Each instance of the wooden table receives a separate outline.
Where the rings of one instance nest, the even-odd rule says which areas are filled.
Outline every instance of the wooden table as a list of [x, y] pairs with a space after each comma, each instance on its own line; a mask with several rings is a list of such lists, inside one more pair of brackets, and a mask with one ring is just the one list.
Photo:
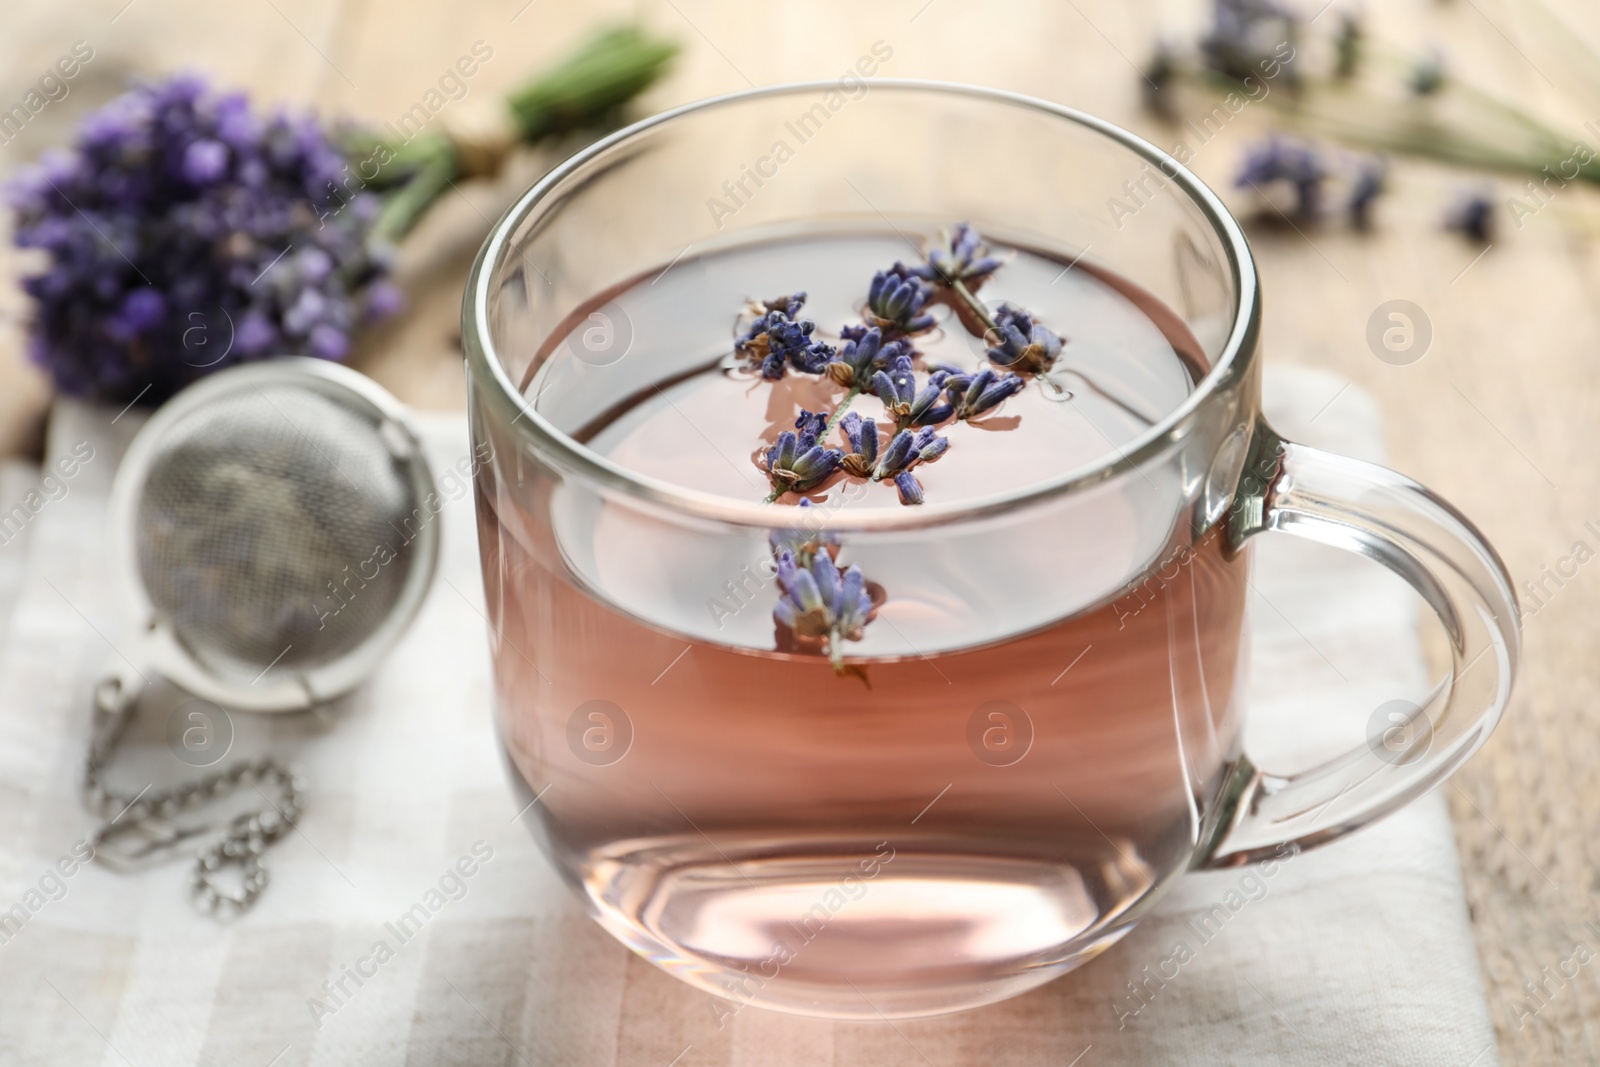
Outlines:
[[[883, 73], [985, 83], [1047, 97], [1102, 115], [1170, 145], [1180, 134], [1140, 110], [1137, 72], [1157, 36], [1190, 41], [1207, 17], [1199, 0], [1026, 0], [978, 5], [949, 0], [817, 1], [620, 0], [241, 0], [60, 0], [10, 9], [0, 48], [0, 101], [13, 102], [76, 40], [89, 41], [96, 54], [65, 100], [50, 105], [0, 152], [6, 172], [66, 137], [82, 110], [107, 98], [130, 73], [196, 68], [265, 99], [378, 121], [393, 120], [477, 40], [495, 49], [470, 91], [497, 92], [601, 19], [634, 16], [678, 38], [686, 49], [672, 76], [647, 97], [651, 109], [752, 84], [837, 75], [879, 38], [895, 49]], [[1569, 189], [1518, 231], [1507, 215], [1488, 253], [1440, 230], [1439, 219], [1455, 188], [1484, 180], [1426, 165], [1400, 163], [1370, 236], [1339, 227], [1258, 234], [1254, 244], [1267, 289], [1266, 340], [1269, 361], [1324, 366], [1371, 391], [1386, 410], [1394, 466], [1444, 493], [1482, 526], [1518, 579], [1537, 579], [1583, 543], [1600, 548], [1586, 522], [1600, 519], [1600, 468], [1591, 451], [1600, 422], [1600, 256], [1586, 234], [1600, 218], [1600, 203], [1588, 190]], [[1600, 962], [1582, 967], [1575, 978], [1549, 979], [1580, 942], [1600, 952], [1594, 896], [1600, 873], [1600, 748], [1591, 701], [1600, 698], [1600, 655], [1592, 645], [1600, 579], [1585, 564], [1527, 620], [1525, 668], [1508, 718], [1484, 750], [1448, 787], [1486, 983], [1506, 1062], [1600, 1063]], [[462, 278], [490, 220], [546, 161], [530, 156], [498, 183], [466, 186], [429, 219], [407, 251], [402, 272], [414, 309], [365, 342], [355, 361], [411, 404], [457, 409], [464, 399], [456, 326]], [[1600, 98], [1564, 91], [1512, 0], [1409, 1], [1371, 7], [1370, 32], [1408, 50], [1446, 42], [1454, 70], [1575, 130], [1600, 111]], [[0, 293], [0, 456], [36, 449], [49, 390], [21, 356], [24, 303], [10, 283]], [[1436, 331], [1431, 349], [1419, 363], [1396, 367], [1376, 359], [1363, 338], [1373, 309], [1396, 297], [1421, 305]], [[1245, 144], [1269, 123], [1264, 107], [1239, 116], [1193, 165], [1241, 209], [1249, 204], [1227, 187]], [[1566, 0], [1557, 5], [1600, 41], [1600, 11]], [[0, 260], [7, 283], [20, 267], [9, 251]], [[1548, 990], [1530, 1001], [1524, 981]]]

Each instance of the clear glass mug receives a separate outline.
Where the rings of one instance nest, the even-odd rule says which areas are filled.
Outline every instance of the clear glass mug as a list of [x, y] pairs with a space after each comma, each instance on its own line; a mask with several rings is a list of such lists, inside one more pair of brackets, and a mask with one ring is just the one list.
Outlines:
[[[916, 1016], [976, 1007], [1032, 988], [1088, 960], [1120, 939], [1184, 870], [1248, 864], [1291, 842], [1305, 848], [1339, 838], [1434, 788], [1484, 742], [1507, 702], [1521, 642], [1512, 585], [1492, 548], [1457, 510], [1400, 474], [1282, 440], [1260, 416], [1260, 288], [1245, 236], [1214, 194], [1172, 158], [1128, 132], [1062, 106], [988, 89], [907, 81], [849, 81], [754, 90], [665, 112], [598, 142], [543, 177], [497, 224], [471, 273], [463, 313], [483, 571], [493, 645], [497, 724], [511, 774], [547, 855], [607, 931], [668, 972], [731, 1001], [826, 1017]], [[806, 520], [875, 576], [915, 559], [920, 603], [940, 605], [941, 626], [911, 638], [880, 625], [848, 658], [871, 673], [872, 686], [772, 645], [768, 536], [799, 521], [794, 508], [691, 491], [632, 471], [581, 444], [582, 428], [622, 398], [680, 378], [706, 355], [667, 336], [634, 336], [613, 298], [704, 256], [829, 227], [928, 233], [957, 220], [1091, 271], [1136, 302], [1191, 359], [1197, 384], [1143, 435], [1081, 469], [1041, 469], [1037, 483], [967, 501], [900, 508], [809, 508]], [[1245, 591], [1254, 534], [1273, 530], [1363, 554], [1404, 578], [1436, 612], [1451, 647], [1452, 669], [1401, 732], [1414, 747], [1382, 754], [1365, 747], [1301, 774], [1260, 771], [1241, 749]], [[754, 604], [731, 633], [711, 625], [700, 605], [735, 587]], [[596, 330], [590, 352], [571, 358], [582, 329]]]

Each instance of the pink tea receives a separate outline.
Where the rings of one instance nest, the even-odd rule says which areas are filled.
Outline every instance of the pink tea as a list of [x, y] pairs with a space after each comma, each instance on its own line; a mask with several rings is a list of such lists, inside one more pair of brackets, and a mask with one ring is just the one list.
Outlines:
[[[919, 1014], [988, 1004], [1040, 983], [1110, 947], [1190, 860], [1237, 752], [1248, 553], [1234, 551], [1188, 489], [1131, 477], [1082, 496], [1056, 520], [967, 524], [961, 534], [850, 532], [850, 518], [905, 507], [892, 481], [837, 475], [810, 491], [778, 496], [769, 529], [736, 536], [661, 517], [501, 458], [479, 474], [479, 531], [493, 629], [499, 734], [548, 852], [609, 931], [660, 966], [718, 995], [713, 1015], [749, 1004], [838, 1017]], [[875, 271], [918, 255], [902, 233], [816, 230], [684, 257], [590, 302], [542, 346], [524, 395], [567, 434], [631, 473], [729, 501], [760, 502], [773, 491], [763, 457], [803, 411], [831, 413], [847, 391], [825, 374], [790, 373], [769, 381], [733, 351], [744, 303], [804, 288], [818, 339], [862, 320], [862, 297]], [[982, 417], [940, 426], [949, 451], [914, 468], [929, 506], [974, 502], [1040, 485], [1116, 454], [1190, 395], [1208, 366], [1178, 316], [1123, 279], [1070, 260], [1017, 248], [977, 294], [986, 305], [1021, 304], [1067, 340], [1056, 365]], [[767, 533], [803, 529], [865, 575], [875, 608], [870, 621], [831, 658], [774, 621], [780, 591]], [[938, 325], [914, 338], [919, 364], [973, 372], [986, 365], [985, 343], [944, 303], [929, 305]], [[880, 398], [863, 392], [849, 410], [893, 424]]]

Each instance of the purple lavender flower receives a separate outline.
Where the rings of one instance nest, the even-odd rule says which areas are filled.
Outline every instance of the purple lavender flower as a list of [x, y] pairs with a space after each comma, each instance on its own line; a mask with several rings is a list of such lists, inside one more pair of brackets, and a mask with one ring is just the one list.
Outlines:
[[1212, 30], [1199, 42], [1203, 60], [1212, 70], [1239, 81], [1267, 76], [1271, 63], [1281, 63], [1289, 85], [1295, 86], [1298, 72], [1291, 61], [1281, 60], [1283, 46], [1294, 46], [1298, 37], [1299, 21], [1294, 14], [1273, 0], [1215, 0]]
[[901, 430], [895, 434], [888, 445], [880, 450], [878, 428], [875, 421], [850, 412], [839, 423], [850, 446], [842, 461], [843, 468], [853, 476], [880, 481], [888, 479], [893, 480], [900, 492], [902, 503], [919, 504], [923, 502], [922, 488], [909, 471], [919, 463], [936, 461], [949, 447], [948, 439], [940, 436], [929, 426], [916, 431]]
[[[815, 325], [809, 320], [778, 324], [769, 330], [769, 355], [763, 367], [763, 376], [770, 378], [782, 377], [784, 360], [801, 372], [812, 374], [823, 374], [835, 353], [834, 348], [821, 340], [812, 340], [810, 335]], [[776, 374], [773, 369], [774, 361], [778, 361]]]
[[805, 518], [801, 520], [808, 528], [794, 528], [774, 531], [769, 534], [769, 543], [774, 559], [780, 559], [785, 552], [791, 553], [800, 566], [808, 568], [819, 553], [833, 553], [838, 547], [837, 537], [823, 530], [810, 528], [812, 518], [821, 514], [820, 510], [814, 510], [811, 500], [801, 497], [796, 508]]
[[967, 222], [961, 222], [951, 231], [940, 233], [940, 244], [928, 247], [925, 263], [911, 269], [910, 273], [936, 284], [953, 285], [957, 282], [965, 283], [969, 288], [975, 288], [1003, 264], [1003, 260], [988, 254], [989, 250], [976, 230]]
[[[759, 346], [763, 358], [766, 350], [766, 333], [771, 323], [798, 319], [808, 295], [804, 290], [766, 300], [747, 299], [747, 308], [753, 319], [745, 331], [736, 338], [736, 348], [742, 351], [752, 346]], [[769, 318], [775, 313], [781, 317], [775, 319]]]
[[1436, 48], [1427, 55], [1418, 61], [1411, 72], [1409, 87], [1414, 94], [1419, 97], [1431, 96], [1439, 92], [1445, 83], [1445, 60], [1442, 51]]
[[881, 328], [861, 326], [858, 334], [856, 328], [848, 327], [843, 332], [851, 335], [826, 369], [830, 378], [845, 388], [866, 388], [871, 381], [875, 370], [884, 367], [906, 352], [906, 345], [895, 340], [884, 345]]
[[1360, 166], [1353, 183], [1347, 207], [1351, 223], [1356, 229], [1365, 230], [1370, 228], [1372, 206], [1385, 187], [1388, 166], [1387, 161], [1381, 158], [1365, 160]]
[[767, 300], [751, 302], [752, 309], [759, 315], [776, 311], [781, 312], [790, 319], [798, 319], [800, 312], [808, 298], [808, 293], [803, 289], [791, 294], [787, 294]]
[[899, 494], [899, 498], [902, 505], [912, 506], [921, 504], [925, 502], [925, 494], [923, 486], [913, 473], [909, 471], [903, 471], [894, 476], [894, 483]]
[[844, 453], [841, 463], [844, 470], [850, 475], [863, 478], [870, 477], [877, 466], [879, 437], [876, 421], [864, 418], [853, 411], [845, 415], [839, 424], [850, 448]]
[[212, 139], [203, 139], [192, 142], [184, 152], [181, 172], [188, 181], [197, 186], [208, 184], [221, 178], [226, 172], [229, 160], [229, 150], [223, 143]]
[[892, 479], [899, 493], [901, 503], [907, 505], [922, 504], [925, 498], [921, 484], [911, 472], [919, 463], [936, 461], [949, 447], [948, 439], [938, 436], [932, 428], [924, 428], [918, 431], [900, 430], [879, 456], [872, 474], [874, 480]]
[[822, 412], [810, 412], [802, 409], [795, 422], [796, 432], [803, 438], [809, 437], [813, 440], [819, 439], [827, 427], [828, 415]]
[[1464, 193], [1447, 212], [1444, 225], [1447, 230], [1459, 232], [1472, 241], [1486, 245], [1492, 240], [1494, 227], [1494, 204], [1488, 195], [1480, 191]]
[[947, 393], [954, 406], [956, 419], [970, 420], [990, 410], [1012, 395], [1022, 390], [1026, 384], [1025, 380], [1014, 374], [1002, 375], [990, 368], [984, 368], [976, 373], [951, 376], [945, 383]]
[[47, 266], [22, 282], [35, 304], [29, 347], [32, 358], [50, 373], [58, 391], [116, 402], [158, 402], [211, 369], [288, 353], [344, 358], [352, 330], [365, 318], [394, 308], [392, 287], [367, 289], [388, 268], [368, 239], [379, 201], [362, 190], [329, 135], [312, 119], [279, 114], [258, 119], [244, 96], [214, 93], [198, 76], [180, 75], [161, 82], [139, 85], [84, 120], [71, 151], [51, 153], [16, 179], [8, 192], [16, 213], [15, 244], [44, 252]]
[[907, 415], [901, 423], [901, 427], [932, 427], [944, 422], [954, 415], [953, 405], [942, 402], [944, 386], [951, 374], [948, 370], [936, 369], [930, 375], [927, 383], [913, 398]]
[[1239, 188], [1251, 187], [1262, 193], [1275, 182], [1285, 182], [1294, 188], [1296, 198], [1294, 216], [1304, 219], [1313, 219], [1320, 210], [1322, 184], [1328, 169], [1313, 148], [1275, 136], [1271, 136], [1250, 150], [1235, 182]]
[[931, 462], [942, 456], [949, 446], [948, 439], [938, 436], [934, 428], [923, 428], [917, 431], [903, 430], [898, 432], [880, 458], [874, 477], [880, 480], [912, 467], [921, 462]]
[[948, 439], [937, 435], [931, 427], [925, 427], [918, 431], [913, 442], [913, 452], [917, 463], [934, 462], [950, 448]]
[[821, 483], [839, 467], [844, 455], [839, 450], [827, 448], [817, 442], [826, 420], [824, 416], [802, 411], [796, 422], [797, 431], [784, 431], [766, 454], [766, 470], [774, 490], [772, 500], [788, 491], [805, 491]]
[[369, 316], [380, 319], [399, 313], [405, 306], [405, 297], [398, 287], [386, 281], [378, 280], [369, 285], [365, 292], [366, 304]]
[[887, 335], [911, 335], [932, 328], [935, 323], [933, 316], [922, 311], [932, 292], [926, 283], [905, 265], [897, 262], [890, 270], [876, 272], [870, 286], [865, 317], [870, 325], [878, 327]]
[[888, 413], [894, 417], [898, 428], [903, 429], [912, 426], [935, 425], [949, 418], [954, 411], [948, 404], [940, 403], [943, 383], [951, 375], [947, 369], [934, 370], [927, 385], [918, 390], [911, 358], [907, 355], [899, 355], [892, 360], [887, 368], [876, 372], [872, 380], [873, 393], [883, 402]]
[[896, 433], [888, 445], [881, 453], [873, 473], [874, 481], [889, 478], [908, 468], [915, 458], [914, 451], [915, 436], [911, 430], [903, 430]]
[[808, 568], [801, 568], [792, 553], [784, 552], [779, 556], [776, 575], [781, 595], [774, 612], [775, 620], [801, 638], [820, 638], [826, 640], [830, 659], [836, 670], [842, 670], [843, 644], [845, 640], [859, 641], [875, 610], [859, 567], [852, 564], [841, 574], [829, 553], [818, 553]]
[[888, 413], [898, 421], [908, 415], [916, 393], [915, 376], [909, 356], [900, 356], [886, 368], [875, 373], [872, 379], [872, 391], [883, 403]]
[[1000, 366], [1035, 373], [1044, 373], [1053, 366], [1060, 353], [1063, 343], [1061, 338], [1031, 317], [1025, 310], [1008, 303], [1001, 305], [994, 315], [999, 342], [987, 350], [988, 359]]
[[807, 295], [801, 291], [752, 305], [763, 311], [735, 342], [736, 351], [761, 368], [762, 376], [770, 380], [781, 379], [790, 365], [805, 373], [823, 373], [834, 356], [834, 349], [823, 341], [811, 339], [815, 326], [813, 320], [797, 318]]

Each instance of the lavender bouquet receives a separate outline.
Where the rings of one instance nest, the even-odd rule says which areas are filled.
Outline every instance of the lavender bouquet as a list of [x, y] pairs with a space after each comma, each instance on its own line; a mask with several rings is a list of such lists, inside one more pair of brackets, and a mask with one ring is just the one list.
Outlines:
[[456, 179], [493, 172], [512, 146], [615, 120], [617, 110], [660, 75], [676, 46], [625, 26], [601, 34], [485, 112], [457, 107], [477, 122], [445, 122], [407, 137], [321, 123], [310, 116], [261, 112], [241, 93], [220, 93], [192, 74], [136, 86], [84, 120], [71, 149], [48, 152], [10, 186], [17, 246], [33, 251], [38, 266], [22, 282], [35, 304], [28, 345], [30, 357], [48, 372], [58, 391], [114, 403], [157, 403], [212, 369], [293, 353], [342, 360], [358, 327], [400, 310], [400, 292], [386, 280], [395, 245]]

